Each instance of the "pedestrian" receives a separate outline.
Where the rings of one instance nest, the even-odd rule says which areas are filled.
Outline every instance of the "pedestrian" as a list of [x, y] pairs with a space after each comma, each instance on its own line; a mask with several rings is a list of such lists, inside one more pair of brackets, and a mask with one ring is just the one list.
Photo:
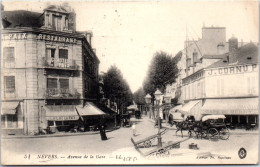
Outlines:
[[133, 132], [133, 136], [136, 136], [136, 126], [134, 122], [132, 126]]
[[105, 131], [105, 126], [103, 125], [99, 125], [99, 127], [98, 127], [100, 132], [101, 140], [107, 140], [107, 137]]

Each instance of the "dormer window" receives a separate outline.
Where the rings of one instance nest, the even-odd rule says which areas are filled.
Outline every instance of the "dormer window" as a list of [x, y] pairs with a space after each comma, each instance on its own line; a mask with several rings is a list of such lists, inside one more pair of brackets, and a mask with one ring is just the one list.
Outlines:
[[52, 25], [53, 29], [57, 31], [61, 31], [61, 29], [62, 25], [61, 27], [62, 21], [62, 16], [53, 15], [52, 21]]

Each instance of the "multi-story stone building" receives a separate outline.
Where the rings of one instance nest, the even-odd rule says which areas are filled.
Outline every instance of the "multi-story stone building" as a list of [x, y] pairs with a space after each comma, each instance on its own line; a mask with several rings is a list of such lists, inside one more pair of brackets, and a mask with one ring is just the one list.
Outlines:
[[251, 43], [238, 47], [238, 42], [236, 38], [231, 38], [229, 41], [229, 52], [222, 55], [224, 57], [216, 62], [188, 76], [183, 79], [183, 94], [185, 103], [180, 110], [187, 115], [193, 115], [197, 121], [204, 115], [213, 114], [222, 114], [227, 117], [227, 121], [236, 124], [244, 124], [257, 123], [258, 115], [258, 98], [259, 94], [258, 87], [258, 49], [255, 44]]
[[[237, 122], [238, 120], [242, 122], [252, 122], [254, 119], [254, 123], [258, 117], [257, 111], [258, 107], [257, 99], [258, 95], [257, 85], [258, 81], [257, 74], [258, 76], [257, 47], [252, 43], [246, 43], [240, 42], [235, 38], [233, 37], [226, 42], [226, 30], [222, 27], [202, 27], [202, 39], [189, 41], [185, 41], [185, 47], [182, 51], [182, 58], [179, 63], [178, 67], [180, 72], [178, 82], [168, 86], [168, 90], [171, 90], [170, 86], [172, 86], [173, 90], [178, 91], [175, 87], [179, 84], [181, 88], [180, 105], [172, 109], [172, 112], [178, 110], [187, 115], [193, 115], [198, 121], [202, 115], [211, 114], [222, 114], [226, 115], [229, 121]], [[226, 105], [226, 112], [218, 108], [218, 103]], [[228, 103], [233, 104], [233, 109], [235, 111], [230, 113], [232, 106], [228, 107]], [[252, 88], [254, 93], [247, 92]], [[251, 111], [245, 109], [247, 107], [251, 107]], [[219, 70], [218, 76], [214, 73]], [[239, 108], [245, 108], [240, 112]], [[240, 106], [236, 104], [243, 104], [244, 106]], [[247, 71], [242, 71], [244, 67]], [[211, 104], [210, 112], [208, 108]], [[229, 67], [233, 70], [228, 71]], [[176, 97], [176, 93], [172, 96]], [[215, 101], [211, 99], [219, 99]], [[215, 71], [212, 73], [208, 71]], [[202, 107], [206, 104], [204, 108]]]
[[78, 122], [79, 115], [75, 110], [76, 106], [84, 106], [87, 101], [95, 101], [97, 97], [98, 87], [98, 76], [99, 60], [96, 55], [91, 46], [92, 33], [81, 33], [76, 31], [76, 13], [68, 6], [57, 6], [51, 5], [45, 9], [43, 13], [39, 13], [21, 10], [13, 11], [2, 11], [2, 36], [1, 69], [2, 73], [1, 78], [2, 83], [1, 96], [2, 105], [1, 116], [1, 125], [3, 133], [12, 134], [34, 134], [47, 127], [55, 125], [60, 130], [64, 130]]

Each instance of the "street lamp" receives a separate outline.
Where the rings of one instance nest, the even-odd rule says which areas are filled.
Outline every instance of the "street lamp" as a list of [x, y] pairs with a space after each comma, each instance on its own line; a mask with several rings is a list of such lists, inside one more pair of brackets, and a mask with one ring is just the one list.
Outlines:
[[169, 117], [168, 119], [169, 113], [169, 112], [171, 101], [171, 96], [164, 96], [165, 106], [165, 108], [164, 108], [166, 112], [166, 123], [168, 123], [169, 119], [168, 121]]
[[160, 130], [161, 128], [161, 119], [159, 114], [160, 102], [162, 95], [162, 93], [158, 88], [154, 94], [156, 100], [157, 112], [158, 126], [158, 147], [162, 147], [162, 142]]
[[[147, 94], [145, 97], [145, 101], [148, 106], [150, 106], [152, 98], [150, 94]], [[149, 118], [151, 118], [151, 111], [149, 111]]]

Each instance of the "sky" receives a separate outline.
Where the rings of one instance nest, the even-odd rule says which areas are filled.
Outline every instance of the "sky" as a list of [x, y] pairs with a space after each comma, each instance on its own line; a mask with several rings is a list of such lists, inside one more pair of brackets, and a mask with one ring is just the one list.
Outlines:
[[96, 53], [100, 61], [100, 72], [106, 72], [111, 65], [116, 65], [121, 71], [133, 92], [140, 88], [146, 75], [152, 58], [157, 51], [165, 51], [173, 56], [184, 48], [184, 42], [186, 38], [191, 39], [196, 39], [201, 38], [201, 33], [203, 25], [207, 27], [215, 26], [226, 27], [226, 35], [227, 41], [232, 35], [245, 42], [249, 41], [258, 42], [258, 32], [259, 28], [258, 17], [258, 1], [214, 1], [179, 1], [175, 0], [139, 1], [92, 1], [54, 1], [50, 2], [46, 1], [17, 1], [3, 0], [4, 10], [26, 10], [40, 12], [50, 4], [60, 4], [67, 2], [76, 12], [76, 26], [77, 31], [93, 31], [92, 47], [96, 49]]

